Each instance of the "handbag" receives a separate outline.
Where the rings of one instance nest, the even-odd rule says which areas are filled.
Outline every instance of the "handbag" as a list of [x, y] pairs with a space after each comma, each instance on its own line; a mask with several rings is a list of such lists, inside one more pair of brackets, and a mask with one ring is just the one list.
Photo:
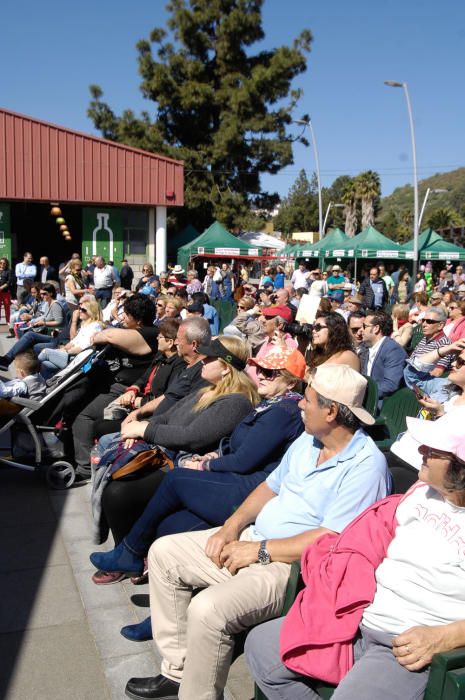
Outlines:
[[147, 467], [156, 470], [167, 466], [171, 471], [174, 467], [173, 459], [170, 459], [160, 447], [157, 446], [151, 449], [139, 452], [123, 466], [119, 467], [113, 473], [110, 469], [111, 477], [113, 480], [132, 475], [141, 470]]

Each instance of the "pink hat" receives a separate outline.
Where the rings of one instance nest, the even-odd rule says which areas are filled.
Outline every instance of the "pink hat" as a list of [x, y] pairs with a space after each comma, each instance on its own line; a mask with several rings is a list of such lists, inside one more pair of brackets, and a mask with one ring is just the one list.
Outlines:
[[465, 447], [464, 416], [463, 410], [457, 408], [434, 422], [416, 419], [417, 418], [407, 417], [407, 427], [409, 432], [416, 441], [421, 445], [434, 448], [438, 450], [451, 453], [457, 457], [460, 461], [465, 462]]
[[249, 364], [268, 369], [274, 369], [278, 370], [285, 369], [294, 376], [303, 379], [306, 371], [306, 365], [304, 357], [298, 349], [284, 348], [277, 347], [264, 356], [259, 358], [250, 358], [248, 361]]

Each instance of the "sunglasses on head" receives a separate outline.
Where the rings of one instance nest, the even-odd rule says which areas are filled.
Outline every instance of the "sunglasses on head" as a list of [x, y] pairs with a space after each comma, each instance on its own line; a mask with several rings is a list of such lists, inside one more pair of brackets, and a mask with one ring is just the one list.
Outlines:
[[323, 325], [319, 323], [315, 324], [314, 323], [313, 330], [316, 332], [318, 332], [322, 330], [322, 329], [326, 329], [328, 327], [325, 325]]

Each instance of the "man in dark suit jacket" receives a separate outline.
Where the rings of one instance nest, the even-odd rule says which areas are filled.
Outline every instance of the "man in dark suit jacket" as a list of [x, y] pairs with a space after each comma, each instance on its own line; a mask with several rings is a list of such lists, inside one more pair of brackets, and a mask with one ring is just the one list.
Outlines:
[[370, 269], [369, 278], [364, 279], [360, 285], [359, 294], [362, 297], [366, 307], [372, 310], [382, 310], [384, 306], [388, 301], [388, 293], [386, 285], [383, 279], [379, 275], [378, 267], [374, 267]]
[[48, 257], [42, 256], [40, 259], [40, 266], [38, 276], [38, 281], [42, 283], [53, 281], [58, 281], [58, 274], [55, 268], [50, 265]]
[[395, 392], [399, 388], [403, 378], [403, 372], [407, 355], [403, 347], [390, 337], [393, 327], [391, 317], [380, 311], [367, 311], [363, 333], [364, 342], [369, 346], [368, 357], [364, 358], [364, 365], [361, 370], [363, 374], [372, 377], [377, 384], [379, 396], [381, 400]]

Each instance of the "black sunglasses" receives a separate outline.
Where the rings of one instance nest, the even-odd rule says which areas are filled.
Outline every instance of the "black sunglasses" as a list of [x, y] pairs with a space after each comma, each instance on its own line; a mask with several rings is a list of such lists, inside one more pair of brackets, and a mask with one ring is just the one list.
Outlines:
[[431, 325], [435, 324], [440, 323], [440, 321], [432, 319], [428, 319], [424, 318], [421, 322], [427, 324], [427, 325]]
[[257, 366], [257, 374], [261, 375], [266, 379], [270, 380], [274, 380], [280, 374], [280, 370], [266, 368], [259, 366]]
[[455, 361], [455, 366], [458, 370], [459, 369], [465, 365], [465, 359], [461, 358], [462, 357], [457, 357]]
[[350, 330], [352, 334], [355, 334], [362, 330], [363, 330], [363, 324], [362, 326], [357, 328], [358, 327], [352, 327], [348, 330]]
[[323, 325], [318, 323], [313, 326], [313, 331], [319, 332], [320, 331], [323, 329], [329, 328], [325, 325]]

